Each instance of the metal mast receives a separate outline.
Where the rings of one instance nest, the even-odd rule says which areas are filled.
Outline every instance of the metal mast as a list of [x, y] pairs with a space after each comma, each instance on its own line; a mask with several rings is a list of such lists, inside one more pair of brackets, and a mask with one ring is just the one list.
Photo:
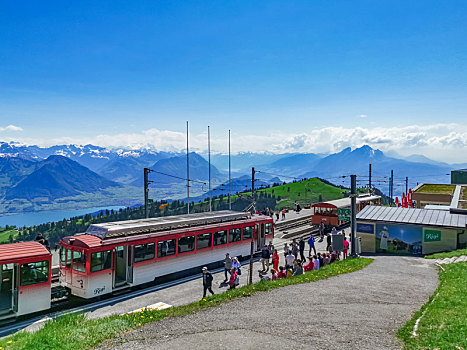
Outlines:
[[187, 120], [186, 125], [187, 129], [186, 130], [186, 140], [187, 158], [187, 212], [189, 215], [190, 211], [190, 207], [189, 188], [190, 187], [189, 180], [190, 182], [189, 177], [189, 124]]
[[356, 201], [357, 197], [356, 188], [356, 175], [351, 175], [351, 195], [350, 193], [351, 201], [351, 256], [354, 257], [358, 257], [357, 245], [356, 228]]
[[209, 188], [209, 210], [211, 213], [212, 209], [212, 201], [211, 182], [211, 166], [210, 147], [210, 126], [208, 126], [208, 164], [209, 162], [208, 170]]
[[229, 206], [229, 210], [231, 210], [231, 146], [230, 142], [231, 136], [231, 132], [229, 128], [229, 193], [228, 198]]

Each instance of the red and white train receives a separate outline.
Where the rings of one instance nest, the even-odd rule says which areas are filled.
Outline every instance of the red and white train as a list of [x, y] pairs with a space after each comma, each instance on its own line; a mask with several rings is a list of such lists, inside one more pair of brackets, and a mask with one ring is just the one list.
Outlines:
[[0, 245], [0, 319], [19, 316], [48, 309], [51, 305], [51, 253], [41, 244], [37, 242], [22, 242], [9, 244]]
[[[252, 241], [255, 253], [261, 249], [268, 239], [273, 239], [273, 221], [270, 217], [242, 212], [226, 211], [213, 212], [96, 224], [90, 226], [85, 233], [63, 238], [60, 243], [60, 254], [59, 278], [61, 285], [69, 289], [72, 295], [87, 299], [99, 296], [123, 289], [155, 281], [162, 281], [200, 272], [203, 266], [214, 267], [221, 266], [226, 253], [241, 259], [250, 256]], [[0, 318], [14, 317], [51, 308], [51, 253], [38, 242], [25, 242], [0, 245]]]
[[[333, 227], [337, 227], [347, 223], [349, 221], [344, 221], [339, 218], [339, 209], [348, 209], [350, 212], [351, 202], [350, 197], [319, 203], [312, 204], [313, 211], [312, 220], [312, 225], [319, 225], [323, 222], [328, 230]], [[369, 194], [363, 194], [358, 196], [356, 201], [357, 207], [357, 213], [368, 205], [381, 205], [381, 196]]]

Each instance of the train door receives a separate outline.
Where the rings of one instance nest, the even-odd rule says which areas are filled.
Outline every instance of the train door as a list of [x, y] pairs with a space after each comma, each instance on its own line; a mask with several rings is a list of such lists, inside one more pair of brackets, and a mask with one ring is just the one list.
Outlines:
[[131, 251], [128, 246], [119, 246], [113, 249], [114, 264], [113, 269], [114, 284], [114, 288], [122, 287], [132, 281], [133, 269]]
[[0, 266], [0, 315], [9, 313], [13, 311], [17, 311], [17, 307], [18, 275], [18, 264], [4, 264]]
[[264, 224], [261, 224], [257, 225], [258, 232], [257, 237], [257, 241], [256, 250], [258, 251], [262, 250], [262, 249], [265, 244], [266, 239], [265, 238], [265, 226]]

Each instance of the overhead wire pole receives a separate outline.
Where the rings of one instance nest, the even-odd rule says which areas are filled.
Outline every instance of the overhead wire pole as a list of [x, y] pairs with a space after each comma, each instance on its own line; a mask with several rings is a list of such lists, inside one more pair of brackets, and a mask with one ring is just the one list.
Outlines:
[[405, 192], [407, 196], [408, 194], [408, 177], [406, 177], [405, 180]]
[[189, 215], [190, 211], [190, 207], [189, 190], [190, 185], [189, 182], [190, 181], [189, 178], [189, 124], [187, 120], [186, 125], [187, 129], [186, 130], [186, 140], [187, 158], [187, 212]]
[[369, 192], [372, 193], [372, 165], [373, 164], [369, 163]]
[[208, 126], [208, 168], [209, 192], [209, 210], [211, 213], [212, 209], [212, 201], [211, 182], [211, 166], [210, 147], [210, 126]]
[[356, 175], [351, 175], [351, 192], [350, 196], [351, 200], [351, 238], [352, 236], [351, 243], [351, 257], [358, 257], [357, 247], [356, 226], [356, 199], [357, 195], [356, 190]]
[[252, 195], [253, 207], [253, 211], [256, 212], [256, 208], [255, 195], [254, 189], [255, 177], [255, 169], [256, 168], [252, 167]]
[[[253, 262], [254, 244], [254, 240], [252, 240], [250, 246], [250, 252], [249, 273], [249, 283], [247, 284], [252, 284], [253, 280]], [[255, 198], [254, 191], [255, 173], [255, 169], [256, 168], [252, 167], [252, 185], [251, 189], [252, 189], [253, 210], [254, 214], [256, 211]], [[259, 235], [261, 234], [258, 230], [257, 234]], [[259, 227], [258, 224], [257, 227]]]
[[152, 170], [148, 168], [144, 168], [144, 204], [145, 214], [145, 218], [149, 218], [149, 184], [154, 182], [148, 179], [148, 176], [151, 171]]
[[229, 128], [229, 140], [228, 138], [229, 144], [228, 143], [229, 149], [229, 196], [228, 194], [229, 210], [233, 209], [231, 207], [231, 132]]
[[392, 205], [394, 195], [393, 197], [393, 194], [394, 178], [394, 174], [393, 170], [391, 170], [390, 185], [390, 205]]

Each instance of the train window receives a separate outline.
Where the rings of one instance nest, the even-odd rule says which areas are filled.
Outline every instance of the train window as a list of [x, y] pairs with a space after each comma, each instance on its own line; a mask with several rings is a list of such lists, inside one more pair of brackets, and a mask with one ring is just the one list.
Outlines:
[[65, 266], [66, 264], [66, 249], [63, 247], [61, 247], [60, 250], [60, 265]]
[[71, 268], [72, 255], [72, 251], [68, 249], [66, 249], [66, 268]]
[[229, 243], [237, 242], [241, 240], [241, 229], [239, 228], [229, 229]]
[[252, 239], [253, 235], [253, 232], [254, 226], [248, 226], [243, 228], [243, 240]]
[[174, 255], [176, 250], [176, 240], [174, 239], [170, 239], [172, 240], [160, 241], [158, 243], [157, 250], [157, 254], [158, 258], [167, 256]]
[[214, 233], [214, 246], [222, 245], [227, 243], [227, 231], [223, 230], [225, 231], [219, 231]]
[[204, 233], [206, 234], [201, 234], [197, 235], [197, 249], [204, 249], [210, 247], [211, 247], [212, 239], [212, 233]]
[[135, 245], [134, 248], [134, 262], [140, 262], [142, 261], [154, 259], [155, 255], [155, 243], [146, 243], [148, 244]]
[[267, 235], [271, 235], [272, 233], [272, 225], [273, 224], [269, 223], [265, 225], [265, 234]]
[[26, 286], [41, 283], [47, 282], [49, 279], [49, 261], [40, 261], [38, 262], [33, 262], [29, 263], [21, 264], [20, 273], [20, 282], [21, 286]]
[[91, 253], [91, 267], [90, 265], [91, 272], [95, 272], [105, 270], [110, 268], [111, 266], [111, 252], [112, 251], [108, 250], [107, 251], [103, 251], [99, 252]]
[[78, 251], [73, 251], [73, 270], [81, 272], [85, 272], [86, 270], [86, 255]]
[[180, 237], [178, 240], [178, 253], [183, 253], [191, 251], [195, 250], [194, 249], [195, 236], [188, 236], [186, 237]]

